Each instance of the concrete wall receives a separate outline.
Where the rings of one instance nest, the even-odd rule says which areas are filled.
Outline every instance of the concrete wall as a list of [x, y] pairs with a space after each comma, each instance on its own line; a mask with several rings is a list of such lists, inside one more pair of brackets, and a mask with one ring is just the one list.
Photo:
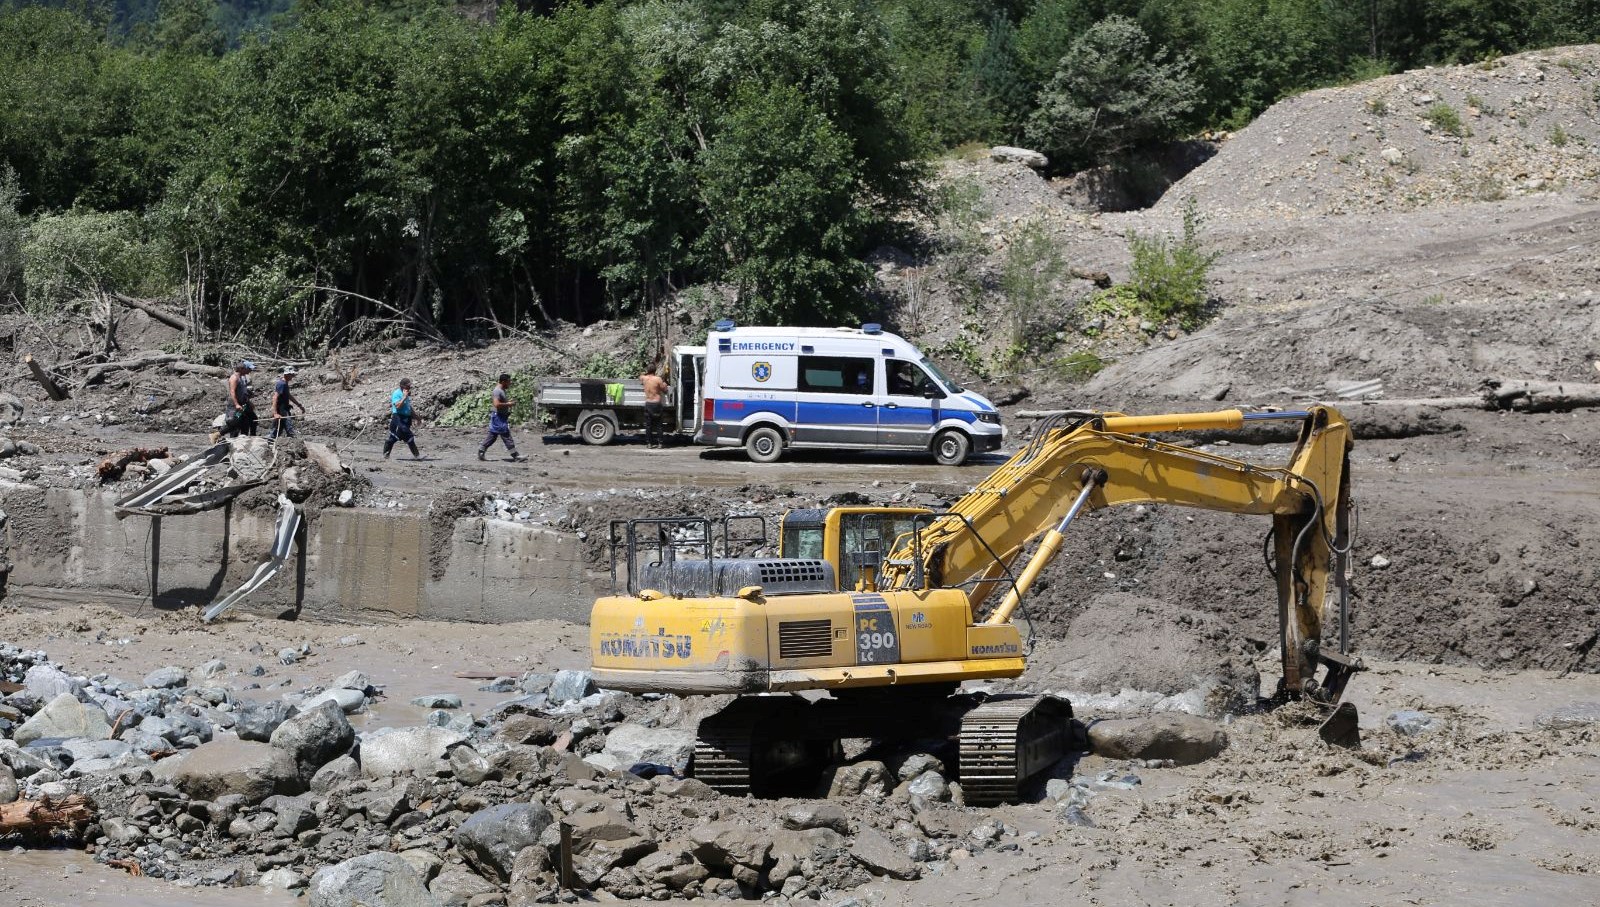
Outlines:
[[[603, 578], [585, 571], [580, 543], [571, 535], [509, 522], [467, 516], [437, 530], [425, 511], [326, 509], [310, 515], [302, 541], [304, 556], [292, 555], [277, 578], [239, 605], [242, 610], [264, 614], [296, 614], [338, 620], [421, 618], [497, 623], [545, 617], [584, 623]], [[242, 584], [269, 555], [277, 511], [248, 511], [238, 507], [156, 521], [139, 515], [117, 520], [110, 494], [0, 483], [0, 505], [8, 515], [2, 536], [11, 568], [5, 593], [24, 601], [53, 602], [101, 601], [124, 606], [151, 603], [166, 610], [204, 606]]]

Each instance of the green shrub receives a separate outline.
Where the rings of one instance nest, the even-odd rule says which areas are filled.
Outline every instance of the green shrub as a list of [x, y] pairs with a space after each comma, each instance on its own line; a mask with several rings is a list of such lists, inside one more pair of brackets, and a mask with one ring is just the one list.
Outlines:
[[1105, 366], [1106, 361], [1096, 354], [1088, 351], [1080, 351], [1055, 359], [1052, 363], [1053, 370], [1060, 377], [1074, 381], [1084, 381], [1098, 373]]
[[22, 250], [23, 276], [27, 307], [35, 311], [60, 311], [84, 299], [113, 291], [138, 296], [160, 295], [171, 288], [172, 257], [160, 242], [149, 237], [141, 220], [131, 212], [103, 212], [74, 209], [62, 213], [39, 215], [29, 228]]
[[1438, 102], [1431, 106], [1424, 115], [1425, 119], [1434, 125], [1434, 127], [1447, 134], [1459, 137], [1465, 136], [1467, 131], [1459, 113], [1450, 105], [1442, 102]]
[[1177, 237], [1130, 233], [1129, 242], [1132, 259], [1132, 276], [1130, 284], [1138, 298], [1141, 313], [1160, 322], [1172, 318], [1187, 327], [1197, 323], [1209, 298], [1208, 288], [1209, 270], [1218, 255], [1202, 251], [1198, 238], [1201, 218], [1192, 200], [1184, 205], [1181, 234]]
[[1371, 97], [1366, 100], [1365, 106], [1368, 112], [1376, 116], [1384, 116], [1388, 114], [1390, 109], [1387, 100], [1382, 97]]
[[26, 218], [19, 213], [19, 205], [22, 195], [17, 175], [10, 165], [0, 161], [0, 303], [8, 302], [22, 295], [23, 252], [26, 236]]
[[[436, 424], [448, 427], [474, 427], [487, 425], [491, 407], [491, 397], [494, 384], [492, 382], [479, 391], [463, 395], [452, 402], [438, 419]], [[512, 372], [511, 386], [507, 393], [514, 403], [509, 421], [514, 425], [527, 422], [533, 418], [536, 409], [534, 404], [537, 394], [537, 376], [533, 368]]]
[[1548, 132], [1548, 137], [1551, 144], [1559, 148], [1564, 147], [1570, 142], [1570, 137], [1562, 125], [1556, 123]]
[[1006, 307], [1012, 346], [1020, 351], [1025, 347], [1025, 328], [1028, 317], [1039, 312], [1049, 299], [1055, 285], [1066, 272], [1066, 262], [1060, 241], [1041, 223], [1030, 220], [1016, 235], [1008, 246], [1001, 266], [1000, 285], [1006, 296]]

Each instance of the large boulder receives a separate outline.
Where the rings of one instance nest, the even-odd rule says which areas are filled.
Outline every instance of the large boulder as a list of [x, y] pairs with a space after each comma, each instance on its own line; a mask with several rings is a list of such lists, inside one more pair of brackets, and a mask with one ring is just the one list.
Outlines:
[[13, 739], [22, 746], [43, 738], [73, 738], [106, 739], [110, 737], [110, 727], [103, 709], [97, 706], [88, 706], [79, 701], [71, 692], [62, 692], [14, 731]]
[[507, 803], [489, 807], [474, 814], [461, 824], [455, 833], [454, 842], [464, 859], [482, 875], [509, 882], [514, 858], [525, 847], [537, 844], [544, 831], [554, 820], [549, 810], [539, 803]]
[[7, 765], [0, 763], [0, 804], [11, 803], [17, 799], [19, 794], [19, 787], [12, 769]]
[[905, 852], [896, 846], [881, 832], [869, 826], [863, 826], [857, 834], [850, 847], [851, 856], [861, 865], [874, 875], [889, 877], [902, 880], [914, 880], [920, 875], [920, 868]]
[[1215, 721], [1184, 713], [1167, 712], [1144, 719], [1105, 720], [1094, 723], [1089, 729], [1090, 748], [1093, 753], [1110, 759], [1136, 759], [1169, 760], [1180, 765], [1194, 764], [1216, 756], [1229, 745], [1226, 733]]
[[624, 816], [615, 810], [605, 809], [597, 812], [581, 813], [570, 817], [567, 821], [571, 828], [574, 857], [573, 864], [574, 871], [585, 886], [592, 887], [614, 868], [620, 866], [630, 866], [657, 849], [657, 843], [647, 838]]
[[596, 691], [592, 675], [588, 671], [568, 670], [560, 670], [555, 674], [548, 691], [549, 702], [559, 704], [579, 700]]
[[440, 901], [428, 891], [420, 875], [408, 862], [397, 854], [386, 852], [372, 852], [317, 871], [310, 882], [310, 907], [440, 907]]
[[771, 829], [725, 821], [718, 821], [697, 826], [691, 830], [689, 840], [692, 853], [701, 863], [713, 867], [731, 867], [741, 865], [760, 869], [772, 851]]
[[403, 774], [413, 774], [428, 776], [448, 771], [447, 756], [451, 746], [467, 738], [458, 731], [429, 726], [400, 729], [362, 739], [360, 760], [364, 774], [370, 778], [383, 778]]
[[143, 678], [143, 686], [152, 689], [172, 689], [186, 686], [188, 682], [188, 674], [186, 670], [177, 666], [166, 666], [151, 672]]
[[795, 803], [785, 809], [780, 816], [781, 825], [786, 829], [805, 830], [817, 828], [830, 828], [842, 834], [849, 834], [849, 819], [844, 809], [837, 804], [829, 801], [803, 800]]
[[71, 694], [75, 696], [82, 691], [82, 684], [54, 666], [46, 664], [40, 664], [29, 667], [24, 676], [23, 686], [25, 691], [40, 701], [48, 702], [64, 694]]
[[304, 789], [295, 761], [285, 750], [271, 745], [228, 738], [220, 738], [200, 746], [181, 758], [168, 772], [170, 778], [182, 791], [195, 800], [214, 800], [227, 795], [242, 795], [249, 803], [257, 803], [274, 794], [296, 794]]
[[637, 724], [625, 723], [612, 730], [606, 737], [603, 752], [614, 757], [624, 767], [639, 763], [646, 763], [669, 766], [678, 771], [685, 770], [694, 751], [696, 736], [692, 730], [647, 727]]
[[271, 734], [271, 745], [290, 754], [302, 779], [308, 783], [320, 767], [350, 750], [355, 738], [355, 733], [339, 706], [330, 701], [286, 720]]
[[874, 799], [882, 799], [893, 787], [892, 778], [885, 764], [879, 761], [869, 760], [835, 767], [825, 796], [829, 799], [849, 799], [864, 796]]
[[1042, 169], [1048, 166], [1049, 160], [1047, 156], [1042, 153], [1028, 149], [1011, 146], [995, 146], [990, 149], [990, 156], [993, 161], [1003, 163], [1019, 163], [1035, 169]]
[[262, 742], [270, 742], [273, 734], [291, 715], [293, 709], [289, 704], [280, 700], [259, 703], [251, 702], [241, 703], [235, 711], [235, 731], [241, 739]]

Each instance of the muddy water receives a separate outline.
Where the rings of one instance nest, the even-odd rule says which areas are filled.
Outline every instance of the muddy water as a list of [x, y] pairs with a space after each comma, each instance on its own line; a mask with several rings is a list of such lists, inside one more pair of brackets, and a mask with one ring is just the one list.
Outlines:
[[183, 888], [166, 881], [133, 877], [97, 863], [79, 850], [31, 850], [0, 852], [0, 903], [10, 907], [179, 907], [288, 907], [299, 902], [292, 894], [264, 889]]

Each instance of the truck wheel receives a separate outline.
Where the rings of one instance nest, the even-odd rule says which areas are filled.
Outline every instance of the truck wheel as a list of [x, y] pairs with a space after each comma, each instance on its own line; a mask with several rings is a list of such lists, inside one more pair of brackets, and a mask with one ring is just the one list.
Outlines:
[[605, 415], [591, 415], [585, 419], [580, 426], [580, 434], [584, 442], [591, 445], [600, 446], [609, 444], [614, 440], [617, 430], [615, 423]]
[[762, 426], [755, 429], [746, 437], [744, 446], [751, 461], [761, 463], [772, 463], [778, 461], [783, 454], [784, 446], [782, 435], [778, 430], [770, 426]]
[[933, 451], [936, 462], [946, 466], [957, 466], [966, 462], [970, 449], [970, 440], [964, 432], [957, 430], [948, 430], [935, 437]]

